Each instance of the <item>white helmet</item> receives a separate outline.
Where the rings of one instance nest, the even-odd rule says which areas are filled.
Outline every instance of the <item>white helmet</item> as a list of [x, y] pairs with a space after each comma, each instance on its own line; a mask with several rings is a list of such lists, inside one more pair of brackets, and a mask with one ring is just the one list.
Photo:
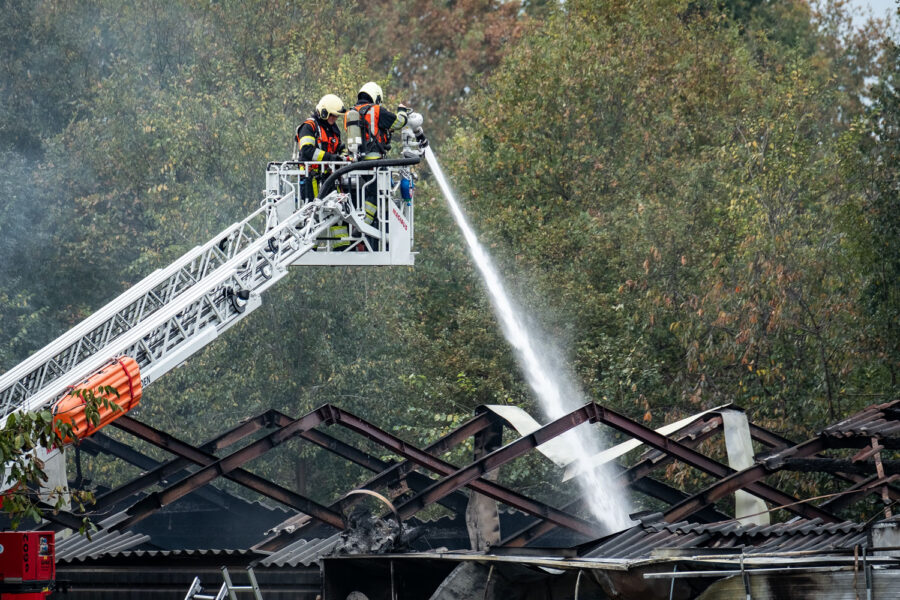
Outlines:
[[337, 116], [346, 112], [346, 109], [341, 99], [336, 94], [327, 94], [321, 98], [315, 109], [316, 115], [320, 118], [324, 120], [331, 116]]
[[381, 87], [377, 83], [370, 81], [363, 85], [359, 91], [359, 94], [365, 93], [370, 97], [375, 104], [381, 104], [383, 100], [383, 95]]

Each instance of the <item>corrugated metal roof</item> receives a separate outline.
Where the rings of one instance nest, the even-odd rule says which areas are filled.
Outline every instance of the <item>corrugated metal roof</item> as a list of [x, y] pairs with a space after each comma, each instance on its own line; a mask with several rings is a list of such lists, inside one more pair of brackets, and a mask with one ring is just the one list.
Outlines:
[[[260, 561], [263, 566], [307, 566], [319, 562], [322, 557], [330, 554], [339, 541], [342, 533], [338, 532], [325, 538], [301, 539], [293, 542]], [[420, 533], [420, 539], [425, 541], [426, 548], [430, 538], [435, 532], [446, 531], [461, 531], [465, 536], [466, 547], [468, 547], [468, 537], [465, 531], [464, 517], [460, 515], [450, 516], [445, 515], [422, 519], [416, 517], [408, 520], [407, 524], [414, 529], [424, 529]], [[506, 516], [514, 511], [501, 511], [501, 515]], [[438, 540], [446, 542], [446, 537]]]
[[211, 557], [240, 556], [247, 557], [248, 562], [258, 557], [258, 553], [250, 550], [240, 549], [217, 549], [195, 550], [130, 550], [115, 549], [92, 554], [80, 552], [73, 556], [62, 557], [57, 553], [57, 562], [70, 564], [89, 561], [102, 555], [104, 559], [120, 557], [125, 558], [133, 557], [142, 558], [156, 558]]
[[90, 539], [85, 536], [74, 534], [56, 542], [56, 552], [57, 560], [64, 561], [93, 557], [101, 554], [121, 551], [135, 547], [149, 540], [149, 536], [130, 532], [111, 532], [106, 529], [91, 535]]
[[708, 524], [684, 522], [671, 523], [663, 522], [660, 512], [643, 518], [638, 525], [606, 539], [582, 554], [582, 558], [604, 558], [629, 559], [649, 557], [654, 550], [684, 548], [713, 549], [725, 549], [732, 548], [748, 554], [770, 552], [850, 549], [866, 540], [865, 525], [849, 522], [826, 524], [821, 519], [795, 521], [765, 526], [743, 526], [736, 521]]
[[307, 566], [320, 560], [322, 556], [330, 553], [339, 541], [341, 536], [340, 532], [327, 538], [307, 540], [299, 540], [261, 560], [260, 564], [267, 566], [295, 566], [300, 565]]
[[821, 432], [821, 436], [837, 438], [848, 438], [860, 436], [865, 437], [875, 437], [881, 439], [900, 438], [900, 399], [891, 402], [869, 407], [840, 422], [826, 428]]

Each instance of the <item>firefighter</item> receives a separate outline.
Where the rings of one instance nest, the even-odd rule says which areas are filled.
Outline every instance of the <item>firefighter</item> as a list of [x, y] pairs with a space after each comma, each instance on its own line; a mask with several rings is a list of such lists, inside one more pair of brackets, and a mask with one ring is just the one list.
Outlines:
[[[329, 162], [351, 160], [344, 152], [339, 128], [336, 123], [338, 116], [345, 113], [346, 109], [340, 98], [334, 94], [326, 94], [319, 101], [312, 116], [297, 128], [296, 135], [300, 162], [313, 163], [320, 161]], [[318, 195], [320, 185], [331, 170], [324, 165], [309, 163], [306, 176], [301, 185], [301, 198], [308, 203]], [[341, 251], [350, 245], [348, 224], [341, 222], [330, 227], [328, 237], [332, 240], [331, 249]], [[321, 241], [320, 245], [325, 246], [325, 241]]]
[[[302, 123], [296, 130], [296, 140], [299, 152], [299, 160], [306, 163], [322, 161], [328, 162], [349, 160], [349, 157], [343, 154], [344, 148], [341, 142], [341, 134], [336, 122], [338, 116], [345, 113], [346, 109], [340, 98], [334, 94], [326, 94], [319, 101], [312, 116]], [[308, 172], [303, 184], [301, 194], [304, 200], [309, 201], [316, 197], [321, 183], [328, 170], [324, 165], [314, 164], [309, 166]]]
[[[383, 95], [381, 87], [376, 83], [370, 81], [363, 85], [359, 91], [356, 105], [345, 118], [345, 129], [349, 132], [358, 130], [361, 142], [358, 148], [353, 148], [360, 159], [368, 160], [384, 158], [390, 149], [391, 133], [403, 128], [407, 123], [409, 117], [410, 109], [401, 103], [396, 114], [382, 107]], [[350, 115], [358, 115], [358, 119], [351, 119]]]
[[[344, 124], [347, 134], [350, 154], [359, 160], [374, 160], [384, 158], [391, 147], [392, 132], [401, 130], [409, 121], [411, 113], [410, 108], [400, 104], [396, 114], [381, 106], [384, 99], [382, 89], [377, 83], [371, 81], [364, 84], [359, 90], [356, 105], [345, 114]], [[374, 177], [370, 175], [361, 175], [357, 183], [365, 188], [363, 203], [366, 224], [377, 226], [377, 204]], [[370, 244], [375, 242], [370, 237]]]

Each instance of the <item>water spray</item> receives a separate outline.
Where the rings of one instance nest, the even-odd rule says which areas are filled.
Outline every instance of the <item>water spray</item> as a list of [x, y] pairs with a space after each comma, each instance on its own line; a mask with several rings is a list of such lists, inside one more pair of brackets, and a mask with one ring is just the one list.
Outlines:
[[[507, 295], [502, 280], [468, 222], [457, 201], [430, 146], [425, 146], [424, 156], [468, 245], [471, 254], [486, 284], [492, 304], [506, 338], [513, 348], [527, 381], [550, 419], [559, 418], [577, 406], [569, 407], [563, 389], [571, 393], [579, 388], [559, 370], [548, 368], [551, 363], [541, 352], [530, 337], [518, 310]], [[593, 515], [614, 532], [630, 525], [626, 498], [606, 467], [588, 467], [587, 460], [601, 449], [597, 429], [585, 424], [566, 434], [566, 443], [576, 451], [576, 455], [583, 466], [579, 480]], [[574, 392], [576, 398], [582, 394]]]

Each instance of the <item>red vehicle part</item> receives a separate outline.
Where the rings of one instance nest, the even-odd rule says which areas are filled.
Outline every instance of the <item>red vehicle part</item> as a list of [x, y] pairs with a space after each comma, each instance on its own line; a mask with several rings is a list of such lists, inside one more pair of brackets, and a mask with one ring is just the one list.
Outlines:
[[53, 588], [55, 580], [55, 534], [51, 531], [31, 531], [27, 532], [0, 532], [0, 600], [44, 600]]

